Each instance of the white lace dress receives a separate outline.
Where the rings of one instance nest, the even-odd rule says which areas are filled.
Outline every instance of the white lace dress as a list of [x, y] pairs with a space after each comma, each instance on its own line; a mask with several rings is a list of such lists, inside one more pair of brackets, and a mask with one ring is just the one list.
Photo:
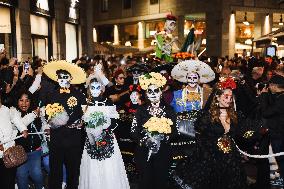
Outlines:
[[[85, 145], [82, 157], [80, 170], [79, 189], [130, 189], [130, 188], [125, 168], [124, 164], [118, 144], [116, 139], [114, 135], [110, 131], [108, 134], [111, 139], [112, 143], [111, 148], [112, 153], [105, 156], [101, 157], [95, 153], [91, 153], [94, 145], [91, 145], [92, 141], [88, 139], [91, 138], [90, 133], [92, 134], [92, 130], [87, 129], [87, 133], [88, 137]], [[113, 108], [107, 108], [107, 106], [92, 106], [87, 108], [88, 109], [85, 113], [85, 116], [88, 116], [88, 112], [92, 112], [97, 111], [103, 112], [110, 118], [115, 118], [119, 115], [109, 111]]]

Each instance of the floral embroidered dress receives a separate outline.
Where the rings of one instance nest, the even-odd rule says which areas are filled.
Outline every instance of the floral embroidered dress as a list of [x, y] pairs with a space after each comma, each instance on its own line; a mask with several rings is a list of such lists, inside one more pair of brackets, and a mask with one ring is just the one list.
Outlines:
[[245, 189], [247, 188], [245, 171], [241, 163], [241, 157], [239, 152], [236, 147], [234, 138], [241, 137], [243, 141], [251, 134], [255, 132], [249, 129], [256, 128], [259, 123], [246, 120], [242, 115], [238, 116], [238, 125], [231, 124], [229, 132], [226, 133], [221, 123], [213, 123], [211, 122], [209, 113], [204, 111], [198, 117], [195, 123], [196, 137], [196, 146], [193, 155], [182, 162], [178, 164], [174, 176], [175, 180], [181, 188], [196, 189]]
[[82, 106], [84, 113], [85, 111], [83, 118], [86, 125], [86, 129], [87, 135], [82, 157], [80, 171], [80, 176], [79, 189], [128, 189], [130, 188], [120, 150], [118, 146], [117, 141], [112, 131], [116, 126], [114, 119], [116, 119], [119, 117], [115, 107], [105, 99], [98, 97], [95, 101], [90, 102], [86, 105]]

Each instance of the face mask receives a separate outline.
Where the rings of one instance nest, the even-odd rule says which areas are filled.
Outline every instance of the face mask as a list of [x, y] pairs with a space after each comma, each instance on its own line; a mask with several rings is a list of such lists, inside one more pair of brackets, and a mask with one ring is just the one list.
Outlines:
[[194, 73], [190, 73], [192, 74], [189, 74], [187, 78], [188, 84], [189, 86], [193, 88], [196, 87], [197, 83], [198, 85], [199, 78], [198, 74]]
[[138, 104], [139, 97], [137, 92], [135, 91], [133, 91], [130, 95], [130, 99], [133, 105], [134, 104]]
[[152, 103], [156, 103], [160, 101], [162, 94], [162, 92], [160, 88], [159, 88], [155, 85], [150, 85], [147, 90], [146, 93], [146, 94], [148, 98]]
[[70, 87], [70, 83], [72, 79], [70, 75], [68, 74], [60, 73], [58, 76], [58, 77], [57, 81], [60, 87], [63, 88], [68, 88]]
[[93, 97], [97, 97], [101, 94], [102, 90], [102, 85], [98, 82], [94, 82], [90, 84], [90, 92], [92, 96]]

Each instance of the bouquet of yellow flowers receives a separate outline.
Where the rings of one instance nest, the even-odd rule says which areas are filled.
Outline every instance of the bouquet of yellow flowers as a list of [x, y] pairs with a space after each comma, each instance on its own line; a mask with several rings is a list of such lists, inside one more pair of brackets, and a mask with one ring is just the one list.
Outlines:
[[48, 123], [52, 126], [50, 127], [56, 128], [60, 126], [64, 125], [68, 122], [69, 118], [69, 117], [66, 111], [63, 106], [58, 103], [54, 103], [52, 104], [48, 104], [45, 108], [46, 115], [48, 116]]
[[167, 82], [166, 78], [159, 73], [151, 72], [152, 73], [148, 73], [143, 75], [139, 77], [139, 81], [140, 85], [143, 90], [147, 90], [147, 88], [151, 85], [155, 85], [159, 87], [159, 88], [164, 86]]
[[147, 131], [153, 134], [157, 133], [158, 134], [170, 134], [171, 132], [171, 125], [173, 125], [173, 123], [170, 119], [163, 117], [160, 118], [156, 117], [152, 117], [142, 126], [147, 129]]
[[153, 144], [154, 142], [154, 147], [152, 146], [151, 145], [149, 151], [148, 156], [148, 160], [147, 160], [148, 162], [150, 158], [152, 154], [153, 153], [158, 153], [160, 146], [161, 142], [164, 138], [165, 133], [166, 134], [170, 134], [171, 132], [171, 125], [173, 125], [173, 124], [172, 120], [164, 117], [159, 118], [157, 117], [152, 117], [142, 126], [147, 130], [147, 134], [149, 138], [149, 139]]

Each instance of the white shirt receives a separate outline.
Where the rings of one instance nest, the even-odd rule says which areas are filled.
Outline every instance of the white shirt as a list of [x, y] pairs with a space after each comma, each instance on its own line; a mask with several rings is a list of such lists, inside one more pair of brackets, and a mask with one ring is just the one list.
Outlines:
[[[5, 142], [10, 140], [16, 137], [18, 132], [18, 131], [22, 132], [27, 129], [21, 118], [21, 116], [18, 111], [14, 108], [9, 109], [9, 108], [3, 105], [1, 105], [0, 110], [0, 143], [4, 143], [6, 144], [3, 144], [4, 150], [4, 151], [11, 147], [15, 145], [15, 143], [16, 142], [12, 141], [6, 143]], [[0, 158], [4, 157], [3, 156], [3, 151], [0, 151]]]

